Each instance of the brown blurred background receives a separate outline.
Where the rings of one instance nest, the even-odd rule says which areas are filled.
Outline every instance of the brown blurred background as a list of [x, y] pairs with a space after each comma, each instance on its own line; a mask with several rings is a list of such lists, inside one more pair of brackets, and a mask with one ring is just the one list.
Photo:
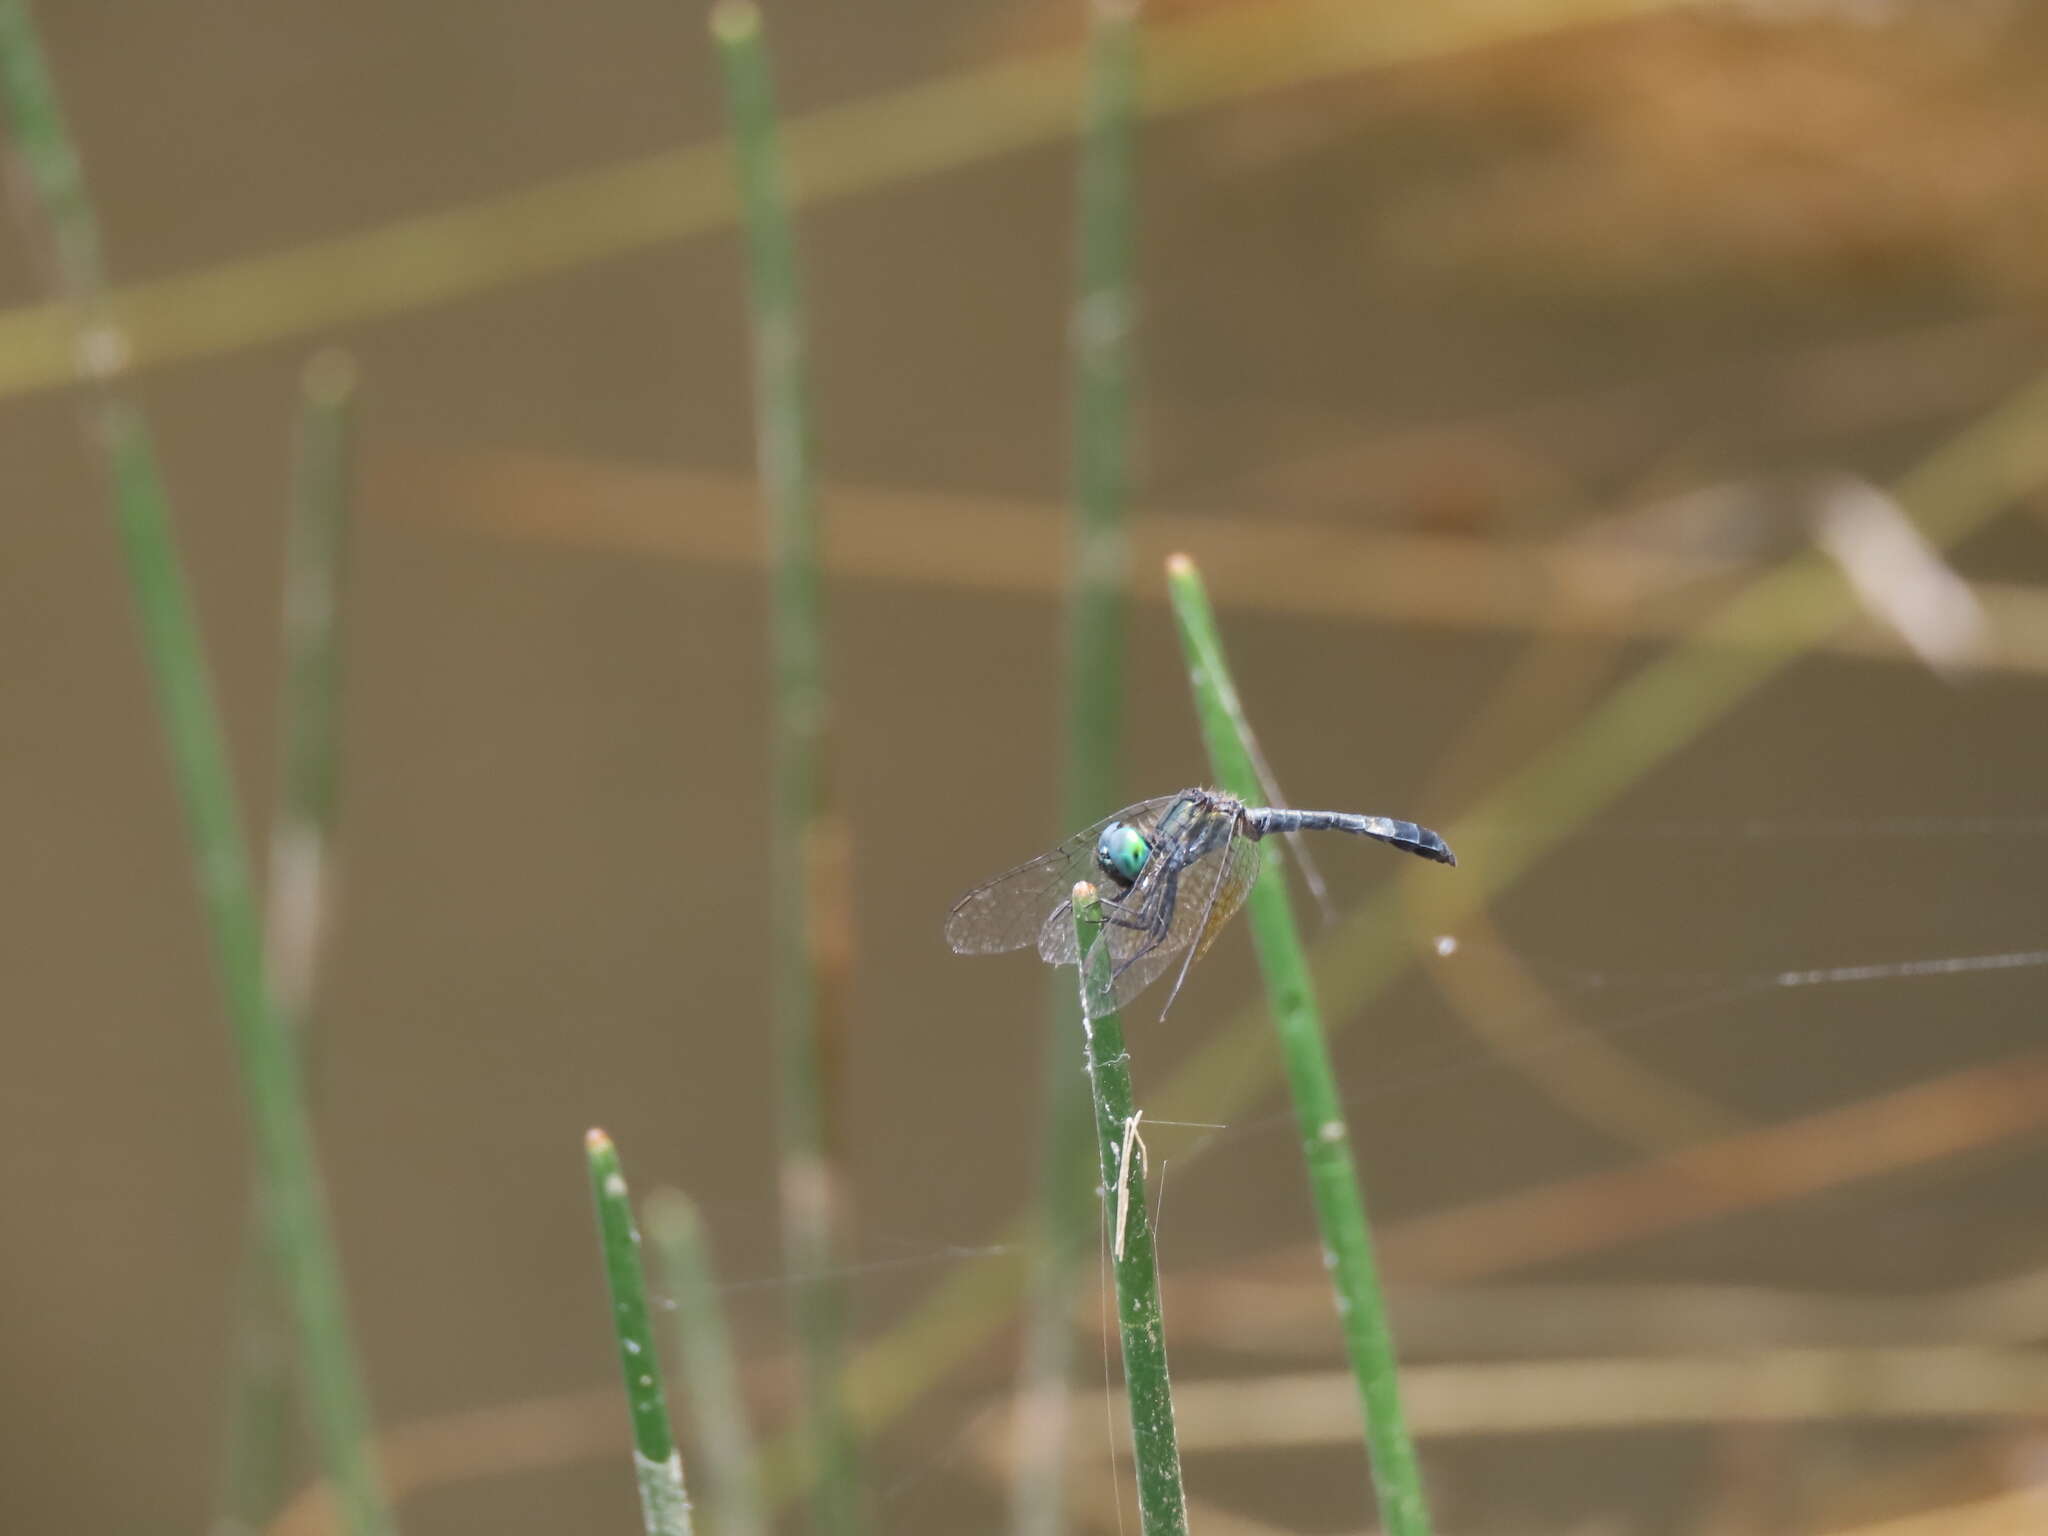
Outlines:
[[[1550, 1361], [1554, 1382], [1419, 1373], [1412, 1389], [1445, 1532], [1730, 1535], [1869, 1530], [2048, 1530], [2016, 1497], [2048, 1477], [2041, 969], [2048, 523], [2024, 493], [1947, 551], [1912, 546], [1880, 488], [2006, 407], [2048, 359], [2048, 7], [2011, 0], [1655, 6], [1622, 21], [1589, 4], [1326, 8], [1185, 0], [1153, 11], [1162, 32], [1253, 15], [1278, 43], [1147, 122], [1141, 141], [1138, 493], [1144, 588], [1176, 544], [1209, 567], [1252, 718], [1293, 800], [1453, 823], [1762, 570], [1825, 545], [1855, 575], [1864, 614], [1641, 777], [1436, 953], [1426, 911], [1402, 941], [1424, 958], [1336, 1044], [1412, 1357], [1426, 1366]], [[363, 373], [363, 485], [347, 668], [343, 897], [321, 1063], [323, 1149], [379, 1422], [395, 1431], [494, 1406], [551, 1404], [590, 1433], [533, 1456], [481, 1429], [478, 1469], [425, 1478], [403, 1507], [408, 1532], [623, 1530], [634, 1516], [578, 1138], [604, 1124], [640, 1183], [679, 1182], [704, 1202], [765, 1417], [783, 1401], [765, 949], [765, 642], [738, 240], [716, 217], [517, 277], [518, 249], [461, 251], [445, 293], [350, 310], [374, 275], [341, 267], [293, 302], [159, 296], [136, 387], [157, 431], [254, 827], [271, 783], [282, 521], [297, 370], [318, 344], [345, 344]], [[854, 1327], [876, 1338], [1001, 1230], [1033, 1179], [1043, 980], [1028, 959], [955, 960], [938, 931], [954, 893], [1054, 839], [1073, 143], [1043, 134], [985, 154], [967, 117], [951, 164], [890, 168], [802, 217], [830, 542], [837, 779], [854, 838], [857, 951], [843, 1111], [858, 1220]], [[0, 1104], [8, 1256], [0, 1280], [0, 1526], [48, 1531], [191, 1531], [208, 1515], [245, 1187], [240, 1101], [101, 485], [64, 387], [17, 352], [0, 412], [0, 843], [9, 1057]], [[273, 4], [37, 6], [123, 285], [298, 250], [715, 138], [722, 118], [699, 15], [675, 4]], [[1272, 1098], [1219, 1133], [1160, 1127], [1169, 1326], [1184, 1385], [1238, 1384], [1188, 1450], [1209, 1530], [1359, 1530], [1363, 1458], [1351, 1429], [1264, 1444], [1258, 1394], [1340, 1366], [1283, 1106]], [[1073, 49], [1078, 6], [905, 3], [770, 10], [784, 107], [798, 117]], [[1006, 1335], [875, 1448], [877, 1530], [997, 1530], [1002, 1485], [974, 1411], [998, 1405], [1013, 1363]], [[1164, 610], [1135, 618], [1127, 799], [1205, 777]], [[1141, 1095], [1254, 995], [1247, 944], [1234, 933], [1197, 974], [1168, 1028], [1134, 1027]], [[0, 230], [0, 303], [20, 311], [49, 297], [39, 244], [15, 217]], [[1392, 876], [1389, 856], [1341, 845], [1322, 859], [1340, 909]], [[1870, 1391], [1772, 1396], [1789, 1354]], [[1530, 830], [1495, 823], [1462, 852], [1469, 871]], [[1572, 1370], [1587, 1358], [1670, 1367], [1655, 1383]], [[1076, 1453], [1099, 1477], [1106, 1438], [1091, 1408]], [[1907, 966], [1785, 987], [1781, 972]], [[1658, 1162], [1678, 1146], [1718, 1148], [1711, 1169]]]

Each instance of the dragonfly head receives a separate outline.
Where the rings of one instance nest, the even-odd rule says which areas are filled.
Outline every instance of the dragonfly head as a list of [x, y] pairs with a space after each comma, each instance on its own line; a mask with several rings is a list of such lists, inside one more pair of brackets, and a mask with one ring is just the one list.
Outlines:
[[1135, 883], [1147, 862], [1151, 850], [1147, 840], [1137, 829], [1126, 823], [1115, 822], [1106, 827], [1099, 836], [1096, 848], [1096, 864], [1106, 876], [1126, 888]]

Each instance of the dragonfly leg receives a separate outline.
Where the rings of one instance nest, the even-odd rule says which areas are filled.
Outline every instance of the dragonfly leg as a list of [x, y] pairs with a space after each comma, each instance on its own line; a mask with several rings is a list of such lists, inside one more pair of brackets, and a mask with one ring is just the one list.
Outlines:
[[1116, 926], [1132, 928], [1145, 926], [1142, 916], [1138, 909], [1126, 906], [1120, 901], [1107, 898], [1099, 898], [1100, 907], [1108, 920]]
[[1132, 965], [1150, 953], [1165, 941], [1169, 934], [1177, 899], [1178, 869], [1168, 869], [1162, 873], [1160, 894], [1149, 917], [1139, 914], [1139, 920], [1125, 923], [1129, 928], [1150, 930], [1148, 939], [1116, 966], [1112, 974], [1112, 982]]
[[[1185, 958], [1178, 970], [1174, 984], [1160, 1015], [1162, 1021], [1171, 1008], [1199, 951], [1204, 945], [1210, 919], [1224, 881], [1220, 878], [1211, 883], [1208, 901], [1205, 905], [1201, 920], [1189, 942]], [[1227, 839], [1224, 848], [1217, 857], [1227, 859], [1231, 850]]]

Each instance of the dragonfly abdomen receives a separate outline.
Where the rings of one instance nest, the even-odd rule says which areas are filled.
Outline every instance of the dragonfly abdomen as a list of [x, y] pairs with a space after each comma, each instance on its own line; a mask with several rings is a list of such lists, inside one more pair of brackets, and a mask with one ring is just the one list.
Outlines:
[[1432, 830], [1409, 821], [1368, 815], [1274, 807], [1247, 808], [1244, 813], [1254, 836], [1301, 831], [1334, 830], [1364, 836], [1447, 865], [1455, 865], [1456, 857], [1441, 836]]

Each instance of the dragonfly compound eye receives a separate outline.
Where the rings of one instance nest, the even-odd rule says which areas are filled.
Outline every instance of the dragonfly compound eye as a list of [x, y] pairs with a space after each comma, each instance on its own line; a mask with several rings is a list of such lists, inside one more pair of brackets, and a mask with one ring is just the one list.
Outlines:
[[1118, 822], [1106, 827], [1097, 841], [1096, 862], [1104, 874], [1125, 885], [1135, 883], [1151, 852], [1145, 839], [1133, 826]]

